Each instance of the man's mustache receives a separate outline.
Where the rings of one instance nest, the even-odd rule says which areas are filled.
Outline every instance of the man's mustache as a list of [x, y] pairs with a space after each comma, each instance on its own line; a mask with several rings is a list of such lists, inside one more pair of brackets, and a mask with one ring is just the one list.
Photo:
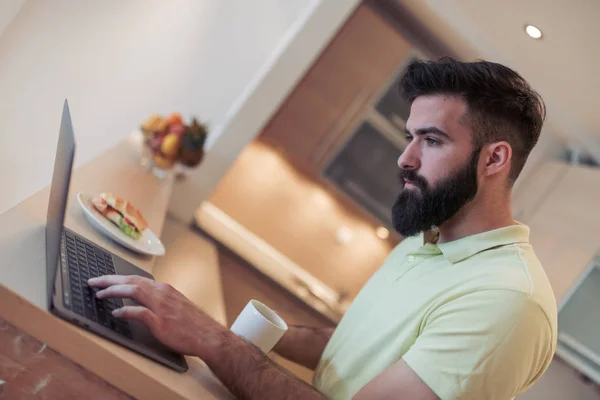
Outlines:
[[398, 177], [401, 185], [404, 187], [405, 181], [406, 179], [423, 191], [428, 191], [428, 185], [427, 180], [423, 177], [419, 175], [413, 170], [403, 169], [398, 170]]

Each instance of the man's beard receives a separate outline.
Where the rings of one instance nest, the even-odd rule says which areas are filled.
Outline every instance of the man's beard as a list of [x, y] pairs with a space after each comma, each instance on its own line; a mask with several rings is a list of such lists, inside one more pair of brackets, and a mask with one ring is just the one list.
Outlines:
[[[438, 183], [435, 188], [430, 188], [426, 180], [412, 170], [401, 169], [399, 175], [403, 188], [392, 209], [392, 221], [396, 231], [405, 237], [414, 236], [424, 231], [437, 227], [454, 216], [461, 208], [475, 197], [478, 188], [477, 179], [477, 168], [479, 151], [474, 151], [469, 162], [454, 174]], [[404, 189], [404, 179], [411, 181], [419, 189]]]

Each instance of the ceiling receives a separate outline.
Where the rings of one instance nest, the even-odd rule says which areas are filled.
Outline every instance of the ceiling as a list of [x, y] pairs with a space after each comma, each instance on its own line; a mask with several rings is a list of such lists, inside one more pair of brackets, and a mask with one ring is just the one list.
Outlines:
[[[544, 131], [564, 139], [571, 145], [581, 147], [600, 161], [600, 45], [600, 24], [596, 23], [600, 12], [600, 2], [596, 0], [508, 0], [501, 1], [483, 0], [395, 0], [399, 8], [407, 13], [453, 54], [465, 60], [480, 58], [504, 63], [522, 74], [543, 97], [549, 111]], [[525, 24], [532, 24], [543, 30], [542, 40], [533, 40], [523, 32]]]
[[25, 3], [25, 0], [0, 0], [0, 36], [5, 29], [13, 19]]

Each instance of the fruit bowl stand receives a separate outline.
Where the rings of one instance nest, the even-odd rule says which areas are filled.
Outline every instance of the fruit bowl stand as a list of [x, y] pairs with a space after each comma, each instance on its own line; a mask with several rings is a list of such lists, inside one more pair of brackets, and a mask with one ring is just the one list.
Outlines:
[[[138, 158], [140, 166], [159, 179], [164, 179], [172, 174], [177, 179], [182, 179], [189, 175], [194, 168], [195, 167], [188, 167], [180, 163], [175, 163], [171, 168], [161, 168], [161, 166], [155, 164], [152, 157], [152, 152], [145, 143], [145, 138], [143, 132], [139, 130], [132, 131], [128, 140], [131, 146], [135, 151]], [[204, 151], [201, 158], [201, 159], [198, 165], [201, 164], [204, 157]]]
[[197, 167], [202, 161], [204, 157], [204, 144], [208, 134], [206, 126], [193, 117], [191, 124], [185, 124], [180, 114], [174, 113], [165, 118], [157, 114], [151, 115], [140, 127], [137, 134], [142, 137], [137, 141], [141, 151], [140, 162], [142, 166], [150, 170], [156, 177], [163, 179], [173, 173], [178, 177], [187, 175], [190, 169]]

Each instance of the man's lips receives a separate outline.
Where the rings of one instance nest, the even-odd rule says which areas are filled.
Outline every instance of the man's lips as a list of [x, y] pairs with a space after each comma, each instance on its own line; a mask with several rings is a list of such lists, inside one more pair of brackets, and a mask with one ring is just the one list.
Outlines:
[[404, 180], [404, 187], [407, 188], [418, 188], [411, 180], [405, 179]]

